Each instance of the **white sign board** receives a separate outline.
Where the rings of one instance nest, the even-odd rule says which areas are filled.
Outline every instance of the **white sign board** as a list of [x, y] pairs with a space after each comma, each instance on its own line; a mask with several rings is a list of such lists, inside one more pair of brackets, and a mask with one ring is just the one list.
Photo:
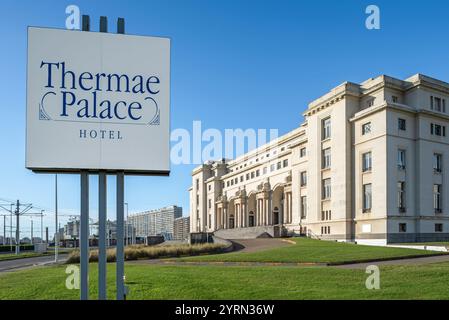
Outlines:
[[28, 33], [27, 100], [26, 167], [34, 171], [49, 172], [66, 172], [84, 170], [102, 170], [141, 174], [169, 174], [170, 66], [170, 40], [165, 38], [29, 27]]

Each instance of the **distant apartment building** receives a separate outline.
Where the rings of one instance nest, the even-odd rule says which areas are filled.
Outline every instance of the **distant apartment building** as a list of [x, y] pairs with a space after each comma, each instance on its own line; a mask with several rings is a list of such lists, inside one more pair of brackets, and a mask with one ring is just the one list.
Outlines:
[[174, 220], [174, 240], [178, 240], [180, 241], [187, 240], [189, 236], [190, 230], [190, 217], [179, 217]]
[[175, 219], [182, 217], [182, 208], [174, 205], [154, 210], [147, 211], [130, 215], [128, 219], [128, 224], [132, 225], [135, 230], [136, 237], [145, 237], [149, 236], [162, 235], [167, 240], [173, 239], [174, 235], [174, 223]]
[[75, 220], [73, 221], [69, 221], [64, 227], [64, 239], [72, 239], [77, 238], [79, 237], [80, 229], [80, 222], [79, 220]]
[[449, 83], [418, 74], [402, 80], [383, 75], [360, 83], [345, 82], [309, 104], [308, 108], [303, 114], [305, 120], [299, 127], [273, 141], [232, 160], [221, 160], [201, 165], [193, 170], [190, 192], [190, 227], [192, 232], [212, 232], [225, 229], [247, 229], [262, 226], [279, 226], [288, 232], [306, 234], [324, 239], [375, 243], [449, 240]]

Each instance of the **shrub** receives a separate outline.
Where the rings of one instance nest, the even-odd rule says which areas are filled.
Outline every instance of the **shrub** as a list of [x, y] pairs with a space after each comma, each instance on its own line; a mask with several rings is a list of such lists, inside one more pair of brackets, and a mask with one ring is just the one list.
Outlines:
[[[217, 253], [221, 252], [226, 247], [221, 244], [196, 244], [192, 245], [184, 244], [179, 245], [172, 245], [154, 246], [136, 245], [126, 246], [124, 252], [125, 260], [130, 261], [128, 260], [150, 259], [165, 258], [195, 255]], [[79, 263], [80, 259], [80, 254], [79, 250], [74, 250], [69, 255], [67, 263]], [[113, 249], [107, 249], [107, 261], [112, 262], [116, 261], [116, 251], [114, 247]], [[98, 262], [98, 250], [91, 250], [89, 254], [89, 262]]]

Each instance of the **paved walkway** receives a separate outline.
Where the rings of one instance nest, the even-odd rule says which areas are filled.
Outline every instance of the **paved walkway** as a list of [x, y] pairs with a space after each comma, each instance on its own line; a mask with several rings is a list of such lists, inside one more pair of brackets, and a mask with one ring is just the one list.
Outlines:
[[[0, 272], [16, 271], [16, 270], [29, 268], [53, 263], [54, 261], [54, 255], [45, 255], [47, 256], [42, 256], [26, 258], [23, 258], [11, 260], [0, 261]], [[59, 254], [59, 262], [64, 262], [67, 258], [69, 254]]]
[[247, 253], [260, 251], [270, 249], [291, 245], [288, 240], [277, 238], [258, 238], [256, 239], [229, 240], [234, 243], [235, 251], [243, 252]]
[[382, 266], [387, 265], [422, 265], [443, 262], [449, 262], [449, 255], [448, 254], [444, 255], [435, 256], [427, 257], [420, 257], [408, 259], [401, 259], [381, 261], [364, 263], [348, 264], [336, 266], [339, 268], [352, 269], [366, 269], [367, 266], [372, 265]]

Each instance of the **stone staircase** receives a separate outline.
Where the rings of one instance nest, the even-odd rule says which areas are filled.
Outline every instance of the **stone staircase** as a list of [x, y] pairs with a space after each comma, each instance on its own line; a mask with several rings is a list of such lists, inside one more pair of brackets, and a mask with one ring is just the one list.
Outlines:
[[282, 228], [279, 224], [275, 226], [261, 226], [240, 228], [226, 229], [220, 229], [214, 232], [215, 236], [225, 239], [252, 239], [265, 237], [273, 238], [280, 237]]

